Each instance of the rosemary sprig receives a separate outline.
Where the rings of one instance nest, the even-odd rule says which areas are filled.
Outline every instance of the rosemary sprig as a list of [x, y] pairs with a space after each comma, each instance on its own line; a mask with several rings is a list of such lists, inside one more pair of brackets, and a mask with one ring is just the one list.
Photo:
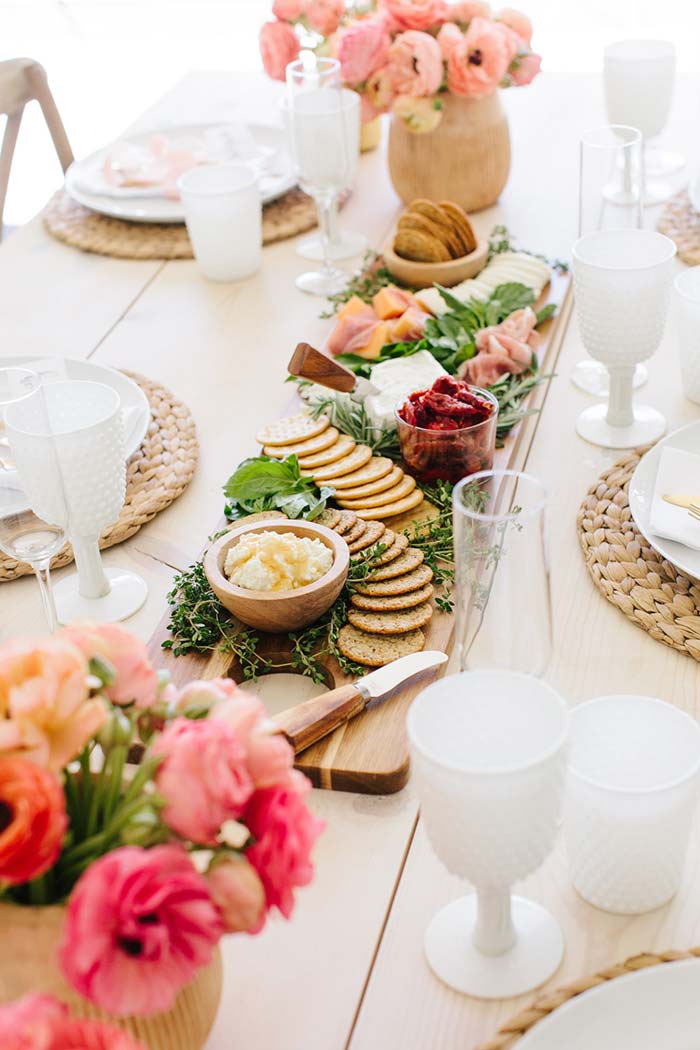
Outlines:
[[329, 397], [318, 401], [314, 400], [311, 413], [314, 419], [321, 414], [327, 414], [334, 426], [351, 437], [359, 444], [367, 445], [375, 455], [385, 456], [398, 461], [401, 457], [401, 453], [397, 429], [378, 427], [369, 417], [363, 404], [349, 397]]

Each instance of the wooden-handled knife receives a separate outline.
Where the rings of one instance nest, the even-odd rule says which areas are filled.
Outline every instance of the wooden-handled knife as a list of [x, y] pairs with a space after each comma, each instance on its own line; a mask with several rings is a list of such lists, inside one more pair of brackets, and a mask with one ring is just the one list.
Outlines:
[[436, 651], [426, 651], [405, 656], [357, 680], [308, 700], [275, 716], [273, 722], [293, 747], [296, 754], [306, 749], [364, 710], [369, 703], [382, 701], [398, 687], [417, 674], [443, 664], [448, 658], [446, 654]]
[[299, 342], [288, 364], [288, 370], [291, 375], [342, 393], [354, 393], [362, 397], [377, 392], [376, 388], [366, 379], [355, 376], [353, 372], [306, 342]]

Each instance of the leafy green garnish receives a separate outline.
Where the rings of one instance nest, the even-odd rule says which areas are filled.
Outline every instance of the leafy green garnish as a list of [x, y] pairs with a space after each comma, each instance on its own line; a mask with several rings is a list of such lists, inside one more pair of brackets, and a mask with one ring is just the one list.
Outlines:
[[315, 401], [311, 414], [314, 419], [321, 414], [326, 414], [337, 428], [354, 439], [359, 444], [368, 446], [375, 455], [387, 457], [398, 460], [401, 454], [397, 431], [393, 428], [378, 427], [369, 417], [363, 404], [350, 398], [330, 396], [326, 399]]
[[328, 487], [318, 488], [310, 478], [302, 477], [297, 457], [292, 454], [281, 461], [262, 456], [244, 460], [224, 486], [224, 493], [227, 498], [225, 515], [231, 521], [247, 514], [271, 510], [280, 510], [290, 518], [304, 517], [313, 521], [325, 508], [327, 499], [332, 495], [334, 490]]

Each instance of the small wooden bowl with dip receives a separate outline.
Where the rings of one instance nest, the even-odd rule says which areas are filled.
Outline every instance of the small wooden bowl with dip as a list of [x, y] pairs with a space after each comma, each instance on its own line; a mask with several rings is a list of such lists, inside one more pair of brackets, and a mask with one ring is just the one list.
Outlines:
[[[348, 545], [338, 534], [323, 526], [304, 520], [278, 520], [277, 518], [232, 528], [209, 548], [204, 559], [204, 571], [215, 594], [224, 607], [245, 625], [270, 633], [285, 633], [298, 630], [320, 618], [336, 600], [341, 591], [348, 573], [349, 561]], [[331, 568], [316, 581], [294, 589], [279, 591], [252, 590], [232, 583], [223, 572], [229, 550], [246, 534], [263, 532], [283, 534], [291, 533], [302, 538], [317, 539], [329, 549], [333, 557]]]

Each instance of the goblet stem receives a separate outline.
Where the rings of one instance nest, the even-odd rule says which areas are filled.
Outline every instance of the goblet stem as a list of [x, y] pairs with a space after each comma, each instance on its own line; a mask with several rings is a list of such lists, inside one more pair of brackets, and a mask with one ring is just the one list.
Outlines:
[[605, 421], [612, 426], [629, 426], [634, 422], [633, 397], [634, 365], [629, 366], [615, 367], [609, 367], [610, 378], [608, 408]]
[[57, 614], [54, 599], [50, 575], [50, 558], [32, 565], [39, 585], [42, 603], [49, 631], [52, 633], [56, 631], [58, 624]]
[[510, 889], [495, 888], [477, 889], [478, 910], [473, 935], [474, 946], [485, 955], [497, 956], [504, 954], [513, 947], [517, 939], [516, 931], [512, 921]]
[[337, 194], [330, 197], [324, 195], [316, 200], [318, 214], [321, 239], [323, 262], [323, 275], [332, 275], [336, 272], [331, 260], [331, 245], [336, 227], [334, 221], [334, 208], [337, 198]]
[[72, 544], [79, 577], [79, 592], [82, 597], [89, 598], [101, 598], [110, 593], [110, 584], [103, 567], [97, 538], [79, 538], [71, 537]]

